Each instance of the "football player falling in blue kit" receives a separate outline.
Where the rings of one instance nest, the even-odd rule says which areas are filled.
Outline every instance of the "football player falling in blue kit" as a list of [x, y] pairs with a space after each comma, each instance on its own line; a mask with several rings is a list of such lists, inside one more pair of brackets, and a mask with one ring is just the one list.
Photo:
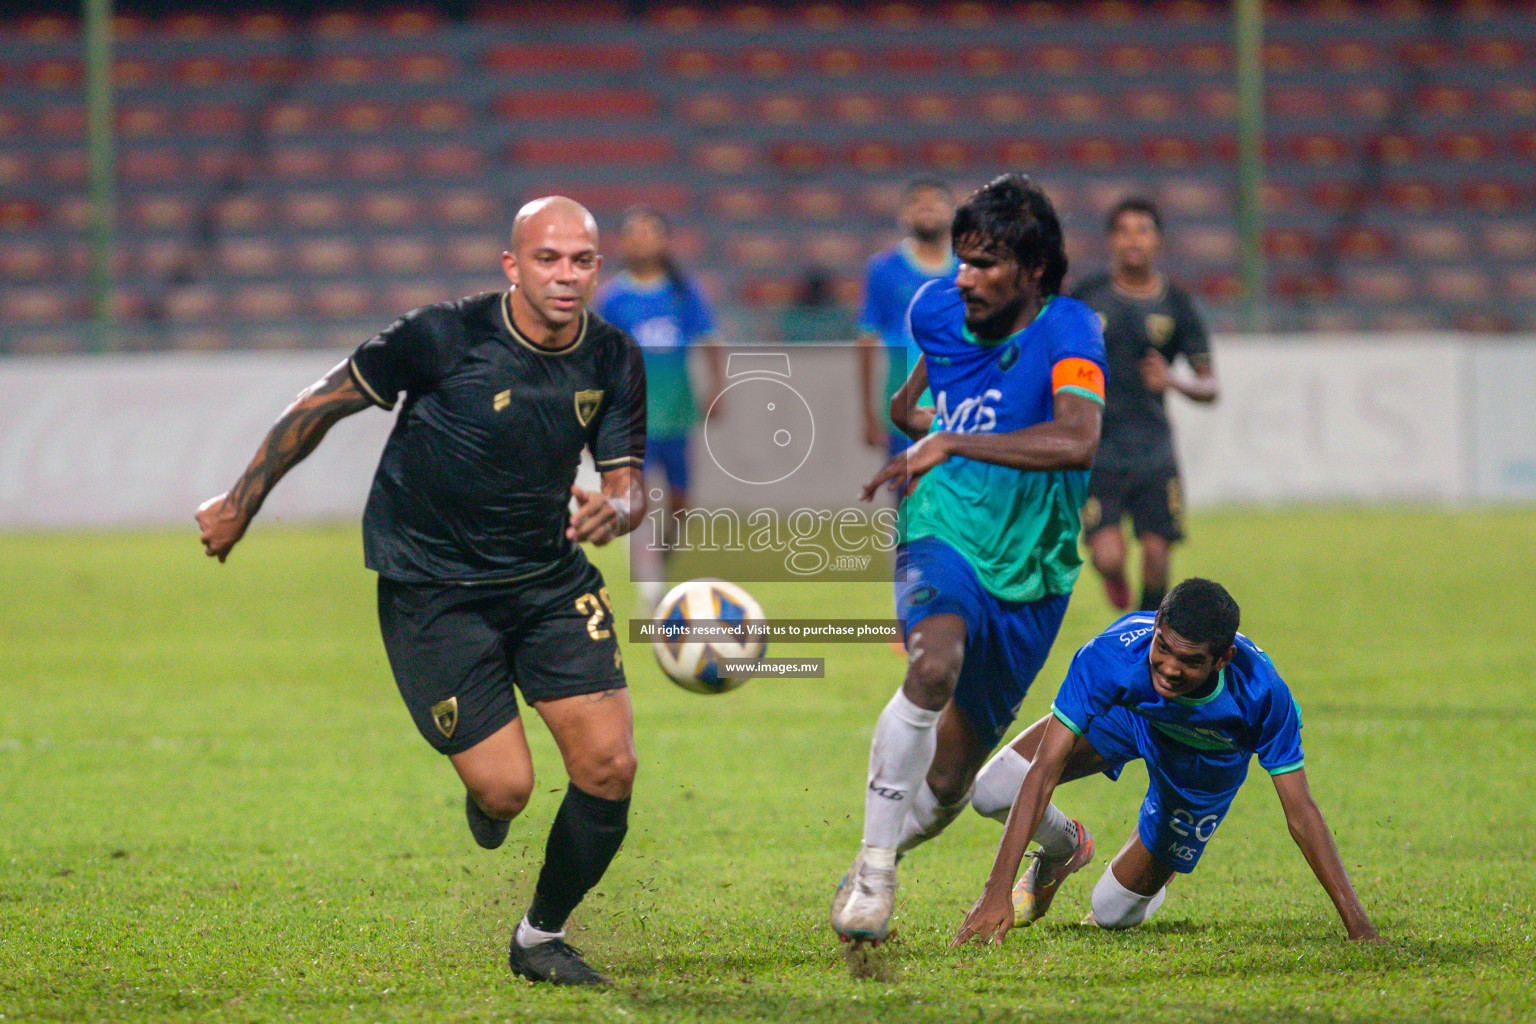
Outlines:
[[[1098, 318], [1088, 306], [1057, 294], [1067, 265], [1059, 222], [1046, 195], [1024, 176], [1001, 176], [969, 197], [955, 212], [951, 231], [959, 264], [954, 281], [934, 281], [917, 292], [909, 313], [912, 335], [924, 354], [892, 402], [892, 418], [918, 442], [888, 462], [863, 491], [866, 501], [888, 480], [905, 493], [897, 558], [897, 602], [909, 654], [905, 678], [875, 726], [866, 794], [863, 844], [833, 901], [831, 926], [844, 939], [877, 942], [886, 936], [893, 910], [897, 855], [940, 832], [964, 807], [977, 772], [1007, 729], [1052, 646], [1081, 566], [1076, 533], [1101, 424], [1105, 355]], [[1070, 857], [1078, 833], [1064, 820], [1056, 838]], [[936, 408], [914, 406], [923, 389], [931, 388]]]
[[1173, 875], [1193, 871], [1245, 778], [1252, 757], [1271, 775], [1291, 834], [1340, 915], [1350, 940], [1372, 940], [1378, 937], [1353, 888], [1326, 823], [1306, 784], [1298, 706], [1267, 655], [1238, 631], [1239, 606], [1218, 583], [1193, 577], [1171, 590], [1156, 613], [1126, 615], [1076, 653], [1049, 715], [1024, 732], [980, 772], [973, 801], [978, 811], [1007, 822], [985, 891], [968, 915], [954, 942], [1001, 940], [1012, 925], [1028, 925], [1045, 915], [1063, 879], [1092, 860], [1093, 843], [1082, 826], [1084, 856], [1063, 861], [1038, 854], [1018, 886], [1013, 883], [1031, 835], [1049, 815], [1063, 816], [1049, 801], [1057, 784], [1100, 772], [1114, 780], [1128, 761], [1144, 759], [1150, 780], [1136, 830], [1093, 889], [1089, 922], [1112, 931], [1142, 924], [1162, 903]]

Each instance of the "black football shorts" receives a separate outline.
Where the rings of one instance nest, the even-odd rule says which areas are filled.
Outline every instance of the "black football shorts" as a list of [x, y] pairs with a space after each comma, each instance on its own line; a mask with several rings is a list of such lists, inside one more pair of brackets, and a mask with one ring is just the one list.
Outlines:
[[1153, 534], [1173, 543], [1184, 539], [1182, 490], [1176, 464], [1164, 464], [1128, 471], [1111, 471], [1095, 468], [1091, 476], [1088, 499], [1082, 512], [1082, 524], [1085, 535], [1104, 527], [1118, 527], [1124, 516], [1129, 513], [1135, 535]]
[[583, 558], [578, 566], [539, 579], [492, 585], [418, 584], [378, 578], [378, 608], [384, 644], [398, 688], [419, 731], [440, 753], [451, 755], [469, 749], [513, 720], [519, 714], [514, 684], [529, 704], [626, 686], [613, 612], [601, 573]]

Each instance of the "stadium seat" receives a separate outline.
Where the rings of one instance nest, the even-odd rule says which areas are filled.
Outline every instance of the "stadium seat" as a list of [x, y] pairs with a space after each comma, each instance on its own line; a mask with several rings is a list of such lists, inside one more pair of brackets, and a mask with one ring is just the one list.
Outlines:
[[791, 51], [781, 47], [759, 46], [750, 48], [739, 55], [738, 72], [752, 79], [766, 80], [782, 78], [796, 69], [797, 64]]
[[330, 123], [344, 132], [351, 134], [375, 134], [389, 126], [393, 118], [393, 106], [382, 102], [368, 101], [354, 101], [341, 104], [332, 111], [329, 118]]
[[1446, 44], [1438, 40], [1426, 38], [1418, 38], [1405, 41], [1397, 46], [1397, 55], [1399, 62], [1408, 67], [1427, 70], [1437, 70], [1445, 68], [1451, 61], [1451, 48]]
[[1076, 124], [1095, 124], [1104, 120], [1107, 106], [1104, 96], [1096, 91], [1084, 90], [1067, 90], [1052, 94], [1049, 98], [1049, 108], [1054, 117], [1064, 122]]
[[1526, 266], [1517, 266], [1504, 269], [1504, 289], [1511, 298], [1523, 303], [1536, 303], [1536, 267]]
[[287, 101], [274, 104], [263, 111], [261, 119], [263, 127], [266, 131], [274, 135], [290, 135], [313, 132], [322, 125], [322, 117], [319, 108], [313, 103], [302, 101]]
[[83, 108], [78, 106], [59, 107], [51, 106], [42, 109], [37, 115], [34, 123], [38, 134], [42, 139], [54, 141], [83, 139], [85, 132], [85, 116]]
[[1191, 225], [1181, 228], [1176, 235], [1176, 247], [1182, 257], [1194, 263], [1206, 266], [1232, 266], [1238, 257], [1239, 245], [1236, 231], [1228, 224]]
[[1062, 24], [1066, 19], [1066, 14], [1061, 3], [1056, 0], [1025, 0], [1025, 2], [1016, 8], [1014, 14], [1029, 28], [1037, 28]]
[[246, 111], [236, 104], [207, 104], [194, 106], [180, 111], [177, 116], [178, 130], [183, 133], [205, 135], [236, 135], [244, 132], [248, 124]]
[[1498, 112], [1523, 117], [1536, 116], [1536, 85], [1514, 82], [1508, 82], [1490, 85], [1486, 94], [1490, 106]]
[[1183, 136], [1161, 136], [1148, 139], [1142, 145], [1142, 152], [1145, 160], [1152, 167], [1165, 170], [1186, 168], [1198, 162], [1202, 156], [1200, 144], [1195, 138]]
[[501, 232], [491, 233], [476, 233], [450, 236], [441, 246], [444, 264], [447, 269], [465, 273], [485, 273], [494, 275], [500, 266], [500, 255], [507, 247], [505, 235]]
[[851, 125], [866, 125], [875, 123], [887, 117], [887, 101], [885, 97], [864, 92], [834, 93], [828, 103], [832, 117], [839, 123]]
[[961, 113], [961, 105], [955, 96], [947, 93], [928, 91], [907, 94], [902, 101], [903, 110], [907, 120], [919, 124], [928, 126], [949, 124], [957, 120]]
[[1276, 122], [1290, 119], [1313, 120], [1325, 116], [1336, 108], [1336, 99], [1320, 88], [1308, 85], [1283, 85], [1269, 90], [1266, 97], [1267, 112]]
[[1191, 218], [1212, 218], [1231, 215], [1234, 208], [1233, 200], [1224, 187], [1204, 179], [1161, 177], [1155, 191], [1156, 201], [1165, 213], [1176, 217]]
[[255, 9], [244, 11], [236, 15], [234, 29], [235, 34], [248, 40], [269, 40], [281, 38], [291, 31], [292, 25], [289, 16], [279, 9]]
[[138, 185], [147, 184], [162, 184], [183, 179], [186, 172], [186, 163], [180, 151], [169, 147], [149, 147], [137, 146], [122, 150], [119, 162], [119, 170], [124, 180]]
[[320, 10], [309, 23], [308, 28], [311, 33], [323, 39], [335, 40], [359, 37], [371, 28], [368, 17], [358, 11], [339, 9]]
[[1387, 308], [1377, 312], [1372, 321], [1373, 329], [1386, 332], [1413, 333], [1440, 330], [1446, 326], [1446, 319], [1437, 312], [1420, 307], [1405, 307]]
[[206, 284], [193, 283], [172, 288], [166, 294], [163, 307], [169, 319], [177, 323], [195, 323], [212, 321], [224, 312], [224, 298], [221, 290]]
[[736, 291], [737, 300], [748, 306], [772, 308], [788, 305], [794, 300], [796, 283], [787, 275], [775, 275], [767, 277], [749, 277], [743, 280]]
[[518, 164], [534, 167], [556, 165], [564, 167], [588, 164], [616, 166], [656, 166], [668, 163], [673, 159], [672, 142], [664, 136], [584, 137], [562, 135], [518, 140], [511, 145], [511, 155]]
[[923, 142], [919, 147], [918, 153], [920, 165], [938, 172], [951, 175], [960, 173], [969, 169], [977, 163], [977, 152], [975, 146], [965, 139], [934, 139]]
[[1195, 107], [1205, 117], [1219, 121], [1233, 121], [1236, 117], [1238, 105], [1238, 98], [1234, 88], [1226, 84], [1211, 84], [1198, 87], [1194, 94]]
[[1441, 135], [1437, 141], [1438, 152], [1443, 158], [1460, 163], [1476, 164], [1484, 162], [1491, 158], [1496, 150], [1495, 139], [1488, 133], [1475, 131], [1455, 131]]
[[845, 220], [850, 212], [848, 199], [842, 189], [830, 184], [811, 184], [790, 190], [786, 198], [787, 208], [801, 219], [812, 222]]
[[1462, 305], [1487, 303], [1494, 294], [1493, 284], [1487, 273], [1477, 267], [1463, 266], [1447, 266], [1430, 269], [1425, 275], [1425, 290], [1437, 303]]
[[11, 185], [32, 179], [37, 173], [37, 164], [30, 154], [24, 151], [0, 150], [0, 185]]
[[1449, 117], [1462, 117], [1472, 108], [1474, 100], [1470, 90], [1462, 86], [1442, 82], [1419, 89], [1414, 98], [1414, 107], [1421, 113]]
[[397, 55], [388, 69], [391, 75], [402, 82], [417, 84], [438, 83], [449, 81], [461, 74], [457, 57], [447, 53], [433, 52], [415, 52]]
[[1342, 275], [1343, 290], [1346, 295], [1366, 304], [1385, 304], [1394, 305], [1404, 303], [1415, 297], [1416, 289], [1412, 277], [1401, 268], [1388, 266], [1363, 268], [1349, 267]]
[[923, 12], [917, 5], [900, 0], [889, 0], [875, 5], [872, 13], [876, 24], [885, 29], [910, 29], [915, 28], [922, 23]]
[[1382, 196], [1386, 203], [1393, 208], [1405, 212], [1421, 214], [1439, 210], [1446, 201], [1444, 192], [1435, 182], [1424, 180], [1391, 181], [1382, 187]]
[[243, 78], [254, 84], [283, 82], [291, 80], [300, 75], [302, 69], [295, 59], [285, 54], [271, 53], [256, 55], [247, 62]]
[[1090, 67], [1086, 51], [1077, 45], [1055, 44], [1036, 48], [1027, 54], [1021, 65], [1036, 73], [1063, 77], [1081, 74]]
[[336, 235], [300, 239], [294, 245], [294, 258], [298, 267], [307, 274], [323, 276], [351, 276], [361, 269], [362, 252], [356, 241], [349, 237]]
[[839, 268], [861, 267], [869, 255], [862, 237], [855, 233], [844, 231], [812, 232], [796, 249], [807, 254], [811, 262], [825, 266]]
[[466, 103], [449, 99], [435, 99], [412, 104], [405, 108], [404, 123], [414, 129], [433, 132], [459, 131], [469, 125], [472, 119], [472, 112]]
[[417, 223], [422, 205], [416, 190], [378, 190], [361, 193], [355, 200], [355, 213], [361, 222], [378, 227], [400, 227], [413, 226]]
[[369, 265], [375, 270], [383, 274], [401, 276], [421, 274], [432, 268], [438, 261], [437, 248], [428, 237], [416, 234], [389, 235], [372, 241], [366, 247], [366, 254]]
[[0, 288], [0, 317], [9, 322], [27, 325], [40, 325], [57, 323], [84, 311], [75, 307], [75, 296], [73, 292], [59, 287], [32, 286], [19, 288]]
[[161, 280], [174, 276], [190, 267], [192, 259], [186, 243], [180, 238], [152, 238], [142, 243], [137, 251], [135, 263], [140, 276], [148, 275], [152, 279]]
[[176, 83], [182, 86], [193, 89], [210, 87], [224, 82], [230, 78], [231, 69], [227, 61], [219, 57], [204, 54], [179, 60], [174, 66], [173, 77]]
[[1498, 259], [1514, 262], [1529, 262], [1532, 253], [1536, 253], [1536, 224], [1514, 220], [1500, 220], [1483, 228], [1481, 235], [1481, 247], [1484, 252]]
[[1021, 90], [998, 89], [985, 92], [978, 97], [978, 108], [983, 118], [996, 124], [1013, 125], [1023, 123], [1034, 111], [1034, 102], [1029, 94]]
[[117, 57], [113, 62], [112, 79], [115, 89], [133, 89], [162, 80], [165, 74], [164, 70], [158, 61], [142, 57]]
[[488, 224], [510, 223], [512, 211], [504, 208], [502, 200], [485, 190], [476, 188], [461, 188], [442, 193], [432, 198], [429, 205], [429, 213], [434, 222], [447, 226], [463, 226], [483, 228]]
[[1045, 165], [1052, 155], [1049, 146], [1042, 140], [1016, 137], [1005, 139], [999, 143], [997, 152], [998, 160], [1004, 168], [1028, 171]]
[[493, 106], [497, 114], [508, 123], [517, 125], [530, 120], [618, 121], [650, 119], [657, 113], [658, 105], [655, 95], [645, 89], [633, 88], [523, 91], [504, 94], [496, 99]]
[[1517, 68], [1530, 59], [1529, 45], [1523, 45], [1518, 39], [1503, 37], [1486, 37], [1467, 40], [1462, 44], [1462, 59], [1489, 71], [1503, 71]]
[[337, 281], [317, 285], [310, 290], [308, 300], [304, 305], [305, 311], [311, 315], [324, 320], [346, 320], [367, 317], [373, 310], [377, 301], [371, 290], [366, 284], [356, 281]]
[[692, 206], [692, 190], [686, 185], [671, 181], [654, 183], [623, 181], [570, 185], [557, 178], [546, 183], [536, 185], [527, 195], [549, 194], [564, 189], [595, 212], [616, 214], [633, 205], [645, 205], [670, 213], [686, 210]]
[[117, 126], [121, 138], [128, 140], [166, 134], [170, 129], [173, 122], [171, 111], [164, 106], [145, 104], [133, 104], [120, 107], [117, 117]]
[[1511, 140], [1510, 149], [1511, 153], [1526, 163], [1536, 160], [1536, 131], [1530, 130], [1515, 132]]
[[399, 38], [413, 38], [426, 36], [441, 28], [442, 17], [436, 9], [425, 6], [411, 6], [384, 10], [379, 16], [379, 23], [385, 34]]
[[128, 205], [128, 220], [136, 226], [146, 231], [185, 231], [194, 224], [198, 213], [197, 205], [189, 198], [175, 194], [147, 194], [135, 197]]
[[272, 276], [285, 269], [288, 263], [288, 254], [285, 248], [269, 238], [260, 236], [234, 236], [222, 238], [218, 243], [215, 258], [219, 266], [229, 275], [235, 277], [265, 277]]
[[1008, 74], [1016, 65], [1014, 51], [1000, 46], [983, 45], [966, 47], [959, 52], [959, 64], [966, 74], [975, 78], [988, 78]]
[[75, 60], [51, 58], [34, 61], [25, 68], [24, 81], [34, 89], [45, 90], [71, 90], [79, 87], [83, 77], [80, 63]]
[[73, 185], [85, 182], [89, 172], [89, 161], [85, 152], [77, 148], [70, 148], [49, 153], [44, 164], [46, 180], [53, 184]]
[[1346, 227], [1336, 233], [1329, 244], [1338, 255], [1348, 260], [1369, 261], [1380, 260], [1394, 253], [1396, 248], [1396, 241], [1393, 235], [1380, 228], [1367, 226]]
[[415, 151], [415, 162], [419, 173], [434, 181], [452, 178], [473, 178], [484, 174], [487, 164], [487, 156], [483, 149], [477, 146], [455, 143], [444, 143], [424, 146]]
[[1361, 39], [1336, 39], [1323, 43], [1322, 54], [1324, 66], [1337, 73], [1357, 75], [1371, 72], [1377, 69], [1380, 63], [1380, 54], [1370, 45]]
[[765, 219], [774, 208], [773, 198], [766, 189], [755, 186], [727, 186], [716, 190], [711, 194], [708, 205], [718, 215], [732, 221], [744, 221]]
[[870, 139], [851, 143], [848, 148], [846, 158], [849, 165], [860, 172], [868, 174], [888, 174], [898, 170], [903, 166], [904, 156], [901, 148], [897, 143], [887, 140]]
[[772, 164], [781, 171], [794, 175], [803, 175], [817, 172], [827, 166], [828, 155], [824, 146], [817, 142], [803, 139], [794, 139], [773, 144], [770, 150]]
[[1154, 88], [1136, 88], [1123, 93], [1120, 105], [1127, 115], [1135, 121], [1147, 123], [1162, 123], [1187, 118], [1187, 103], [1170, 90]]
[[1074, 139], [1066, 145], [1066, 153], [1073, 165], [1084, 170], [1103, 170], [1118, 167], [1124, 158], [1124, 148], [1118, 140], [1103, 136]]
[[727, 256], [732, 264], [744, 267], [776, 267], [782, 264], [790, 257], [792, 249], [789, 238], [782, 234], [772, 234], [759, 231], [742, 231], [727, 234], [723, 240]]
[[341, 158], [340, 167], [345, 177], [359, 181], [397, 180], [405, 175], [408, 165], [408, 155], [402, 148], [393, 145], [372, 144], [359, 146], [344, 152]]
[[722, 56], [714, 50], [692, 47], [670, 52], [664, 62], [670, 73], [681, 78], [696, 80], [714, 76], [721, 72]]
[[401, 312], [459, 297], [463, 292], [445, 280], [433, 278], [424, 278], [413, 281], [396, 283], [388, 286], [382, 290], [381, 299], [384, 308], [393, 311], [384, 315], [397, 315]]
[[607, 74], [637, 73], [644, 70], [641, 50], [637, 45], [624, 43], [555, 44], [547, 43], [498, 44], [486, 52], [485, 67], [492, 72], [513, 76], [535, 72], [548, 74], [566, 72], [573, 68], [600, 68]]
[[861, 75], [865, 69], [864, 55], [859, 51], [848, 47], [837, 46], [818, 49], [812, 55], [812, 65], [820, 75], [837, 78], [851, 78]]
[[54, 246], [33, 240], [13, 240], [0, 242], [0, 281], [11, 282], [41, 281], [47, 278], [57, 265]]
[[721, 20], [728, 26], [734, 29], [751, 32], [760, 32], [774, 27], [778, 19], [778, 13], [775, 8], [765, 4], [755, 3], [736, 3], [728, 5], [721, 14]]
[[329, 191], [306, 191], [286, 194], [280, 204], [282, 222], [292, 227], [306, 229], [340, 227], [349, 220], [346, 204], [336, 193]]
[[337, 165], [337, 151], [321, 147], [289, 144], [275, 147], [269, 152], [268, 163], [273, 175], [288, 182], [321, 182], [331, 178]]
[[716, 127], [736, 124], [740, 114], [737, 99], [733, 96], [721, 93], [690, 93], [681, 100], [676, 110], [684, 120], [693, 125]]
[[1300, 163], [1315, 167], [1331, 167], [1354, 161], [1355, 149], [1351, 141], [1338, 134], [1327, 132], [1312, 132], [1292, 138], [1284, 146], [1284, 150], [1289, 157]]
[[1234, 56], [1231, 48], [1221, 43], [1207, 42], [1197, 42], [1185, 47], [1182, 52], [1176, 59], [1177, 65], [1189, 74], [1208, 76], [1228, 76], [1234, 67]]
[[1469, 255], [1471, 247], [1467, 233], [1460, 225], [1448, 222], [1421, 223], [1405, 224], [1400, 235], [1405, 252], [1420, 260], [1449, 261], [1465, 260]]
[[705, 23], [706, 15], [700, 7], [684, 3], [666, 3], [647, 7], [647, 14], [656, 25], [673, 32], [691, 34], [700, 30]]
[[1262, 59], [1266, 75], [1285, 76], [1303, 71], [1309, 63], [1307, 51], [1301, 44], [1286, 41], [1270, 40], [1262, 46]]
[[[217, 352], [230, 348], [232, 340], [229, 330], [222, 326], [211, 326], [206, 323], [181, 324], [170, 334], [170, 347], [176, 351], [191, 352]], [[207, 314], [195, 313], [192, 319], [211, 317], [220, 309], [220, 302], [214, 301], [206, 306]], [[196, 304], [201, 300], [176, 299], [185, 309], [187, 303], [191, 302], [191, 310], [195, 311], [204, 308]], [[172, 298], [167, 298], [163, 308], [170, 312], [172, 305]], [[178, 319], [173, 315], [172, 320]]]
[[752, 106], [754, 116], [764, 123], [777, 126], [802, 124], [808, 119], [810, 108], [806, 97], [801, 94], [788, 92], [774, 92], [761, 95], [755, 98]]
[[760, 164], [761, 155], [755, 146], [743, 140], [731, 138], [705, 141], [694, 147], [692, 163], [710, 173], [720, 175], [739, 175]]
[[249, 193], [227, 197], [219, 201], [214, 208], [215, 223], [223, 230], [250, 230], [270, 227], [274, 216], [271, 206], [265, 198]]
[[1166, 55], [1151, 46], [1139, 43], [1111, 45], [1106, 52], [1103, 60], [1112, 73], [1128, 77], [1143, 77], [1155, 68], [1162, 67], [1166, 59]]

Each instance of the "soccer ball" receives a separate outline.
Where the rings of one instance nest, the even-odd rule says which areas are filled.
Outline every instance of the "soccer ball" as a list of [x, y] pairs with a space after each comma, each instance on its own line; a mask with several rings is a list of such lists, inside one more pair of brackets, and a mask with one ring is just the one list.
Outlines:
[[733, 637], [702, 639], [661, 635], [652, 641], [654, 654], [663, 672], [680, 687], [701, 694], [725, 693], [742, 685], [749, 679], [747, 675], [726, 676], [720, 667], [723, 660], [758, 660], [766, 650], [765, 639], [747, 635], [746, 624], [766, 622], [762, 608], [754, 598], [740, 586], [720, 579], [700, 578], [680, 583], [669, 591], [655, 611], [653, 619], [661, 628], [718, 624], [731, 630]]

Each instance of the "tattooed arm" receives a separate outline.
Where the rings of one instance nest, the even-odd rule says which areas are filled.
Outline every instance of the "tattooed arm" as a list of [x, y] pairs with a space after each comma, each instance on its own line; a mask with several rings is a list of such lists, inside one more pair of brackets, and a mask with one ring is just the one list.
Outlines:
[[206, 501], [195, 512], [206, 554], [223, 562], [244, 533], [273, 486], [286, 472], [312, 452], [334, 423], [373, 404], [354, 383], [345, 360], [318, 381], [302, 391], [273, 426], [244, 473], [231, 490]]

